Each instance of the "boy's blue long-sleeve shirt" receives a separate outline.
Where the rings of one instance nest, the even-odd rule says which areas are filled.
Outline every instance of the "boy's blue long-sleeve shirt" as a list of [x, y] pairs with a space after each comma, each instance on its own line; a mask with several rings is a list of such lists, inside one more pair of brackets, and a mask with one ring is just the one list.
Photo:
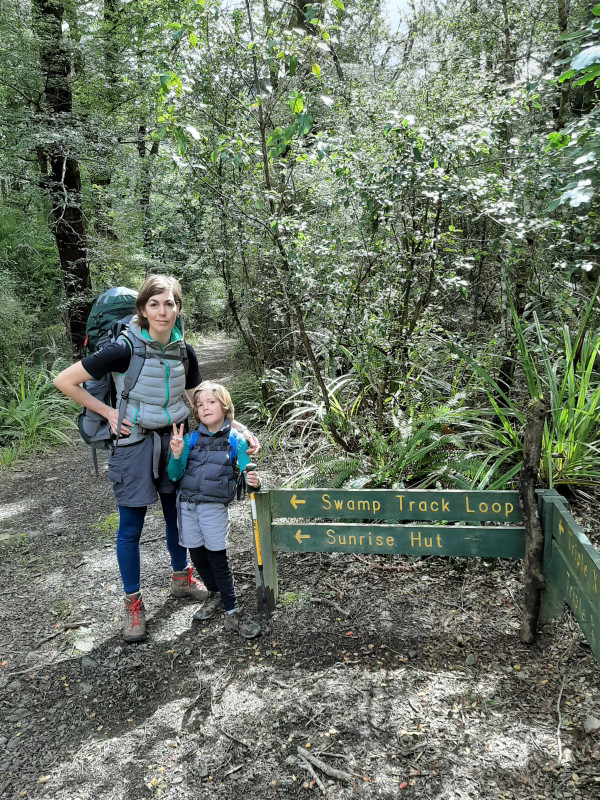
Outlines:
[[[180, 459], [175, 458], [171, 452], [170, 456], [167, 471], [169, 479], [175, 482], [179, 481], [184, 475], [190, 448], [189, 443], [189, 433], [185, 433], [183, 440], [183, 449]], [[247, 447], [247, 443], [241, 435], [238, 439], [236, 456], [238, 466], [240, 473], [244, 470], [248, 463], [250, 463], [250, 459], [246, 451]]]

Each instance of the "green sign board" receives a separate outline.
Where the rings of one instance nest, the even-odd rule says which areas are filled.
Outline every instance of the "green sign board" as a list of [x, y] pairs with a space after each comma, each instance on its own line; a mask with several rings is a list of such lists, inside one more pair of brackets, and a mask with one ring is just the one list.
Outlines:
[[519, 524], [521, 520], [517, 491], [478, 491], [468, 492], [456, 490], [342, 490], [317, 489], [313, 490], [276, 490], [269, 493], [272, 518], [311, 518], [396, 521], [459, 521], [471, 523], [486, 522], [497, 522], [503, 524]]
[[[323, 488], [319, 489], [273, 490], [255, 493], [256, 529], [263, 561], [255, 560], [257, 588], [266, 587], [267, 606], [271, 611], [278, 597], [276, 551], [454, 556], [522, 559], [525, 554], [525, 530], [520, 513], [517, 491], [410, 490], [339, 490]], [[566, 601], [580, 625], [596, 657], [600, 663], [600, 556], [565, 508], [565, 500], [553, 490], [539, 491], [540, 520], [545, 537], [543, 568], [546, 583], [542, 598], [541, 618], [546, 621], [562, 613]]]
[[519, 559], [524, 557], [524, 529], [519, 527], [500, 527], [421, 525], [301, 524], [294, 525], [274, 523], [272, 527], [273, 545], [275, 550], [310, 552], [333, 552], [485, 557], [514, 558]]
[[551, 580], [553, 584], [552, 590], [559, 593], [568, 605], [579, 624], [596, 658], [600, 661], [600, 556], [580, 529], [570, 514], [560, 505], [554, 504], [552, 524]]
[[600, 623], [600, 557], [587, 538], [579, 528], [569, 512], [555, 505], [553, 517], [552, 532], [553, 538], [572, 574], [591, 603], [597, 610]]
[[600, 611], [597, 596], [595, 600], [589, 596], [579, 582], [577, 573], [571, 567], [557, 543], [553, 541], [553, 547], [551, 571], [551, 576], [555, 589], [559, 591], [571, 610], [572, 614], [578, 622], [596, 658], [600, 663]]

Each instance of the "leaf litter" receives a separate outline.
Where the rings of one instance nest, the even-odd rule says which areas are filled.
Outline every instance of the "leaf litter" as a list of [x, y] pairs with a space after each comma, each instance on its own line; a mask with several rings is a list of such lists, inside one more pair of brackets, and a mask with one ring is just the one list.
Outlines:
[[[192, 625], [194, 606], [168, 597], [169, 574], [160, 512], [149, 508], [142, 541], [142, 572], [150, 635], [146, 643], [126, 647], [120, 636], [120, 596], [112, 530], [102, 523], [115, 513], [109, 486], [93, 476], [88, 448], [79, 444], [3, 474], [0, 496], [3, 556], [0, 566], [3, 590], [0, 661], [0, 797], [12, 798], [139, 800], [144, 797], [197, 798], [208, 792], [221, 800], [250, 796], [283, 800], [300, 797], [371, 798], [417, 797], [434, 800], [523, 800], [600, 797], [600, 669], [570, 613], [542, 628], [534, 646], [520, 644], [521, 563], [495, 560], [387, 557], [326, 554], [278, 554], [280, 604], [260, 639], [248, 642], [223, 631], [221, 619]], [[250, 517], [247, 503], [232, 506], [231, 562], [242, 604], [257, 616]], [[266, 486], [277, 486], [286, 467], [267, 453], [261, 468]], [[582, 508], [587, 528], [595, 517]], [[60, 476], [48, 489], [46, 475]]]

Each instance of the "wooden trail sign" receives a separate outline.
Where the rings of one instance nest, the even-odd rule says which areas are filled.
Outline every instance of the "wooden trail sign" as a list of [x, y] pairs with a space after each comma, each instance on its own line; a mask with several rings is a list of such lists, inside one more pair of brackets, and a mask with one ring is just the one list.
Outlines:
[[462, 521], [471, 523], [482, 522], [521, 523], [517, 492], [509, 491], [413, 490], [346, 490], [312, 489], [308, 490], [273, 490], [269, 492], [272, 517], [304, 518], [367, 519], [386, 521], [440, 520], [445, 522]]
[[272, 529], [274, 550], [310, 552], [367, 553], [417, 555], [464, 556], [522, 558], [524, 554], [524, 532], [522, 528], [465, 526], [418, 525], [310, 524], [297, 525], [273, 524]]
[[562, 502], [554, 502], [549, 520], [549, 530], [544, 534], [551, 539], [548, 545], [550, 551], [545, 561], [545, 575], [554, 613], [545, 612], [544, 617], [556, 616], [562, 609], [562, 601], [566, 602], [581, 628], [596, 658], [600, 663], [600, 556], [580, 529]]
[[[390, 554], [522, 558], [524, 553], [524, 529], [521, 522], [517, 492], [505, 491], [413, 490], [362, 490], [301, 489], [297, 490], [272, 490], [255, 494], [256, 517], [269, 612], [273, 609], [278, 595], [275, 551], [299, 552], [375, 553]], [[257, 561], [257, 594], [260, 587]]]
[[[317, 490], [277, 490], [270, 492], [271, 535], [274, 550], [312, 552], [333, 552], [522, 558], [524, 553], [524, 530], [522, 526], [507, 527], [506, 523], [520, 523], [520, 516], [517, 492], [478, 492], [430, 490]], [[354, 522], [333, 524], [313, 523], [294, 524], [271, 522], [277, 517], [309, 519], [327, 518]], [[439, 522], [433, 525], [419, 524], [422, 520]], [[482, 521], [502, 524], [481, 526]], [[472, 523], [468, 525], [449, 524], [457, 522]], [[403, 524], [389, 524], [400, 520]]]
[[[517, 491], [383, 490], [283, 489], [255, 493], [256, 516], [268, 610], [272, 612], [278, 597], [275, 551], [459, 556], [522, 559], [525, 551], [525, 532], [522, 522]], [[540, 618], [541, 623], [562, 613], [564, 601], [568, 604], [579, 623], [596, 657], [600, 662], [600, 557], [566, 510], [564, 498], [552, 491], [538, 492], [540, 519], [544, 537], [543, 571], [545, 583]], [[258, 563], [255, 557], [257, 599], [261, 602], [262, 592]]]

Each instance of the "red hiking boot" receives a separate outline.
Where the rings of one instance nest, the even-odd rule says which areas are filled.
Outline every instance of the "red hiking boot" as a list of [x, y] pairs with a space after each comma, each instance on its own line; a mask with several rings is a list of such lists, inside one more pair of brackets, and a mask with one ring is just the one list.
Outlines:
[[126, 594], [124, 599], [125, 609], [125, 618], [123, 630], [123, 639], [128, 643], [140, 642], [146, 640], [146, 630], [145, 609], [143, 604], [142, 593], [139, 591], [132, 594]]
[[172, 597], [187, 597], [197, 602], [204, 602], [208, 597], [208, 591], [204, 585], [193, 577], [192, 578], [193, 567], [189, 565], [186, 569], [172, 573], [171, 592]]

